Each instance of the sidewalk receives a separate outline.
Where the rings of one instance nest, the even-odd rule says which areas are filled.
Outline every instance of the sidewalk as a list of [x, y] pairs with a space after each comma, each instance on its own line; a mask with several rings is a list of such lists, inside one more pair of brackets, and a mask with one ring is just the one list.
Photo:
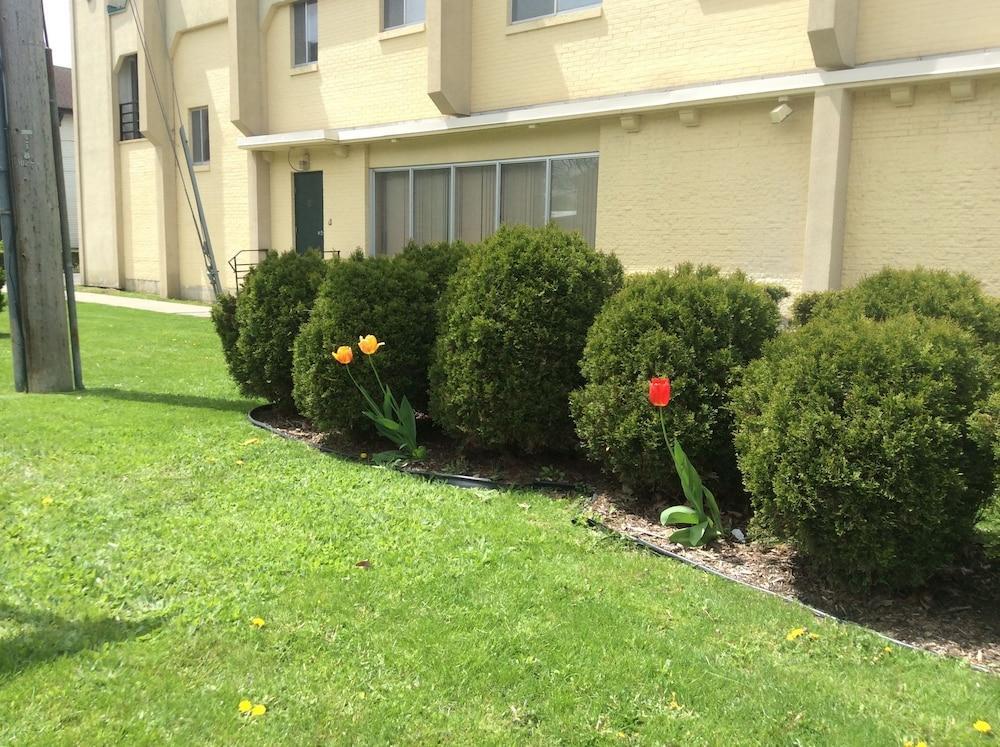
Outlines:
[[83, 303], [92, 303], [176, 315], [203, 318], [210, 318], [210, 307], [156, 300], [77, 291], [75, 295], [78, 302]]

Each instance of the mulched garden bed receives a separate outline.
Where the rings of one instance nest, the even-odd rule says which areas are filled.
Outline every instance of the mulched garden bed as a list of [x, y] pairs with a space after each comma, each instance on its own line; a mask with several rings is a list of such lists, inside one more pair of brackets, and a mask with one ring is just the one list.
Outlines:
[[[829, 615], [860, 624], [898, 642], [935, 653], [962, 658], [975, 667], [1000, 675], [1000, 558], [978, 546], [971, 548], [961, 563], [947, 569], [923, 589], [904, 595], [879, 594], [853, 595], [832, 587], [803, 567], [792, 548], [721, 540], [706, 548], [689, 549], [668, 541], [673, 529], [661, 526], [657, 519], [664, 508], [680, 501], [638, 502], [607, 481], [593, 465], [572, 456], [549, 454], [529, 457], [464, 450], [426, 423], [421, 424], [421, 441], [431, 455], [422, 463], [401, 465], [399, 470], [425, 476], [470, 478], [468, 485], [569, 491], [592, 495], [587, 508], [593, 520], [613, 531], [734, 580], [807, 605]], [[358, 439], [339, 434], [324, 434], [313, 430], [304, 418], [284, 416], [266, 406], [251, 412], [251, 421], [285, 437], [299, 440], [343, 457], [363, 461], [386, 447], [379, 438]], [[733, 526], [746, 530], [745, 516], [726, 514]]]

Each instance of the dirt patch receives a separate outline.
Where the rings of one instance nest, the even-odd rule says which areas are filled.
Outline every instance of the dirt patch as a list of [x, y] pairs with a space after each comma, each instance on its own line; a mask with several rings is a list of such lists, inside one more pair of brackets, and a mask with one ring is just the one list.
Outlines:
[[[539, 489], [575, 486], [593, 495], [589, 508], [602, 524], [615, 532], [644, 541], [733, 579], [801, 602], [842, 619], [853, 621], [908, 645], [940, 654], [962, 658], [975, 667], [1000, 675], [1000, 559], [977, 546], [970, 549], [964, 560], [945, 570], [923, 589], [903, 595], [881, 594], [852, 595], [835, 588], [809, 572], [791, 547], [741, 543], [731, 539], [716, 541], [709, 548], [689, 549], [668, 541], [673, 529], [661, 526], [657, 520], [663, 509], [675, 502], [637, 503], [607, 480], [588, 462], [572, 455], [546, 453], [532, 456], [464, 450], [428, 424], [422, 424], [421, 441], [431, 454], [424, 462], [399, 465], [401, 471], [428, 472], [469, 476], [492, 481], [504, 486], [523, 486]], [[304, 418], [280, 415], [267, 407], [253, 413], [256, 419], [282, 436], [302, 441], [347, 458], [363, 461], [386, 447], [379, 438], [362, 439], [316, 432]], [[745, 530], [746, 516], [726, 514], [723, 522]]]

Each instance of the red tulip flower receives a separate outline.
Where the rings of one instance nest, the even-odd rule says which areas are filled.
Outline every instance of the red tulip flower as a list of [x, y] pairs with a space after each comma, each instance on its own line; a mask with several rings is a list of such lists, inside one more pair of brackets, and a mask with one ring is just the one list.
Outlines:
[[649, 402], [656, 407], [665, 407], [669, 404], [671, 397], [671, 383], [669, 378], [652, 378], [649, 383]]

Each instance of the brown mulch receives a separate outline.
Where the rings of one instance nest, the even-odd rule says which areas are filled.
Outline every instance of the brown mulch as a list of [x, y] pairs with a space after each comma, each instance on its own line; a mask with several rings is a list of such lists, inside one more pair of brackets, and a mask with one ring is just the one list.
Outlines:
[[[637, 503], [598, 473], [593, 466], [574, 456], [546, 454], [531, 457], [463, 450], [445, 436], [422, 423], [421, 439], [431, 455], [422, 463], [400, 467], [484, 478], [510, 486], [552, 483], [598, 487], [588, 508], [606, 527], [618, 533], [644, 541], [738, 581], [801, 602], [836, 617], [862, 625], [902, 643], [935, 653], [960, 658], [977, 668], [1000, 675], [1000, 558], [980, 547], [972, 548], [964, 560], [945, 570], [923, 589], [907, 594], [874, 593], [854, 596], [809, 573], [791, 547], [738, 542], [731, 538], [717, 541], [707, 548], [685, 548], [668, 540], [673, 529], [659, 525], [658, 516], [669, 503]], [[255, 415], [283, 435], [362, 461], [386, 447], [379, 439], [359, 440], [338, 434], [319, 434], [301, 417], [283, 416], [269, 409]], [[726, 514], [726, 523], [746, 530], [745, 516]]]

